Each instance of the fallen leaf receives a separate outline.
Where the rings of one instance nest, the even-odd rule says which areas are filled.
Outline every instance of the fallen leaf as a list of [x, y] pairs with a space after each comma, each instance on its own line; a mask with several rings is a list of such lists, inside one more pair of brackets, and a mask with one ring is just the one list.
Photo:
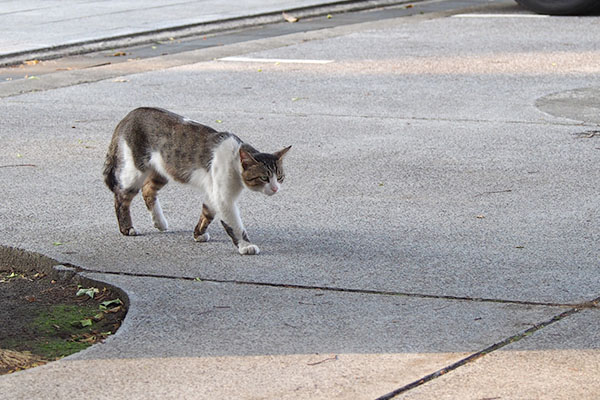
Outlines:
[[218, 118], [215, 122], [219, 124], [223, 123], [223, 121], [219, 119]]
[[293, 23], [297, 22], [299, 19], [296, 17], [290, 15], [285, 12], [283, 12], [282, 15], [284, 19], [288, 22]]
[[407, 9], [409, 9], [414, 7], [414, 5], [413, 4], [409, 4], [404, 7]]
[[82, 327], [84, 327], [91, 326], [93, 323], [91, 319], [85, 319], [80, 321], [79, 321]]
[[99, 308], [102, 310], [108, 310], [108, 309], [117, 307], [123, 304], [121, 300], [117, 298], [117, 299], [110, 300], [104, 301], [100, 303]]
[[54, 246], [59, 246], [63, 245], [63, 243], [58, 241], [54, 242], [53, 243]]
[[25, 299], [29, 302], [35, 302], [36, 300], [34, 296], [26, 296]]
[[120, 52], [116, 52], [111, 56], [115, 57], [126, 56], [127, 54], [126, 52], [118, 51]]
[[477, 215], [476, 218], [480, 219], [484, 219], [486, 217], [483, 215]]
[[94, 287], [89, 287], [91, 288], [81, 288], [77, 291], [76, 296], [88, 295], [90, 298], [94, 298], [95, 294], [99, 293], [99, 289], [98, 289]]
[[91, 336], [86, 338], [78, 340], [80, 342], [92, 344], [96, 342], [97, 339], [96, 336]]
[[331, 19], [332, 17], [331, 13], [330, 15], [329, 13], [327, 16], [327, 19]]
[[121, 311], [122, 306], [121, 308], [121, 306], [117, 306], [119, 307], [116, 307], [105, 310], [105, 312], [110, 313], [116, 313], [120, 311]]
[[34, 59], [32, 60], [27, 60], [23, 62], [24, 64], [29, 65], [35, 65], [39, 63], [40, 61], [41, 60]]
[[103, 319], [105, 314], [103, 313], [100, 313], [96, 314], [93, 318], [93, 320], [97, 322]]

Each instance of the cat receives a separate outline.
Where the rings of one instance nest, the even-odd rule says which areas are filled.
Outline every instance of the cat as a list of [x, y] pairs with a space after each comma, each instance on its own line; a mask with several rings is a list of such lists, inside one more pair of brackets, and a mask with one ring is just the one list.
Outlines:
[[290, 150], [291, 145], [274, 153], [261, 153], [235, 135], [227, 132], [219, 132], [212, 128], [163, 109], [143, 107], [131, 111], [116, 127], [108, 151], [104, 168], [104, 180], [109, 189], [114, 193], [116, 214], [120, 232], [127, 236], [134, 236], [138, 234], [133, 227], [130, 212], [131, 201], [141, 189], [144, 201], [150, 213], [155, 227], [161, 231], [166, 231], [168, 226], [157, 197], [157, 192], [171, 180], [198, 187], [204, 194], [201, 216], [194, 230], [193, 238], [198, 242], [207, 242], [210, 238], [207, 228], [218, 213], [225, 230], [241, 255], [256, 255], [260, 253], [259, 247], [251, 243], [241, 219], [237, 201], [244, 187], [271, 196], [278, 192], [285, 177], [282, 165], [282, 158]]

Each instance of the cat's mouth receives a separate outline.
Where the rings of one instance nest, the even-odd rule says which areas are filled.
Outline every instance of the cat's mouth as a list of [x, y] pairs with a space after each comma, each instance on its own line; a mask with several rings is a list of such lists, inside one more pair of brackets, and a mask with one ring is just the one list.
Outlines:
[[265, 194], [263, 195], [271, 196], [275, 194], [280, 191], [280, 188], [273, 188], [269, 186], [258, 186], [260, 187], [246, 185], [247, 188], [252, 191], [257, 192]]
[[271, 196], [275, 194], [280, 190], [278, 189], [273, 189], [271, 188], [267, 187], [263, 189], [263, 193], [268, 196]]

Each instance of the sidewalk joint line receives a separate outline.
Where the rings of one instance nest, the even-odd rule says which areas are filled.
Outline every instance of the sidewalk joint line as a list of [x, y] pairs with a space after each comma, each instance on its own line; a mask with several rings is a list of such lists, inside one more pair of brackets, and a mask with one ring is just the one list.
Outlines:
[[176, 276], [147, 273], [138, 273], [96, 270], [84, 268], [73, 265], [69, 265], [79, 272], [145, 278], [151, 278], [192, 281], [218, 283], [223, 283], [252, 286], [305, 290], [317, 290], [334, 292], [388, 296], [409, 297], [427, 299], [459, 301], [465, 301], [483, 303], [509, 304], [527, 306], [556, 307], [580, 309], [591, 308], [598, 308], [600, 299], [588, 302], [576, 303], [564, 303], [542, 302], [519, 300], [512, 300], [488, 298], [444, 295], [433, 295], [420, 293], [400, 292], [383, 290], [346, 288], [326, 286], [277, 283], [249, 281], [196, 277]]
[[[579, 313], [584, 308], [575, 307], [553, 317], [549, 320], [539, 323], [524, 331], [509, 337], [486, 348], [439, 370], [427, 375], [420, 379], [404, 386], [389, 393], [379, 397], [375, 400], [388, 400], [442, 376], [458, 368], [475, 361], [487, 355], [508, 345], [519, 341], [529, 336], [546, 327], [570, 316]], [[596, 304], [600, 301], [600, 297], [588, 303]]]

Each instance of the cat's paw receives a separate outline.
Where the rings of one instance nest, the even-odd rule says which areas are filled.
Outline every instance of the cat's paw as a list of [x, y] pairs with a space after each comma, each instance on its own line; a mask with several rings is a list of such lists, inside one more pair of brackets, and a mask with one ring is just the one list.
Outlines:
[[207, 242], [210, 240], [210, 236], [208, 232], [207, 232], [203, 234], [198, 236], [194, 236], [194, 240], [197, 242]]
[[160, 231], [167, 231], [168, 229], [168, 224], [160, 208], [157, 203], [151, 214], [154, 227], [158, 229]]
[[132, 227], [126, 230], [121, 232], [123, 235], [128, 236], [137, 236], [138, 234], [136, 230]]
[[241, 244], [238, 249], [240, 254], [243, 255], [258, 255], [260, 251], [260, 250], [257, 245], [251, 244]]
[[154, 220], [154, 227], [158, 229], [159, 231], [163, 232], [168, 230], [168, 225], [167, 221], [163, 219], [162, 221], [158, 220]]

